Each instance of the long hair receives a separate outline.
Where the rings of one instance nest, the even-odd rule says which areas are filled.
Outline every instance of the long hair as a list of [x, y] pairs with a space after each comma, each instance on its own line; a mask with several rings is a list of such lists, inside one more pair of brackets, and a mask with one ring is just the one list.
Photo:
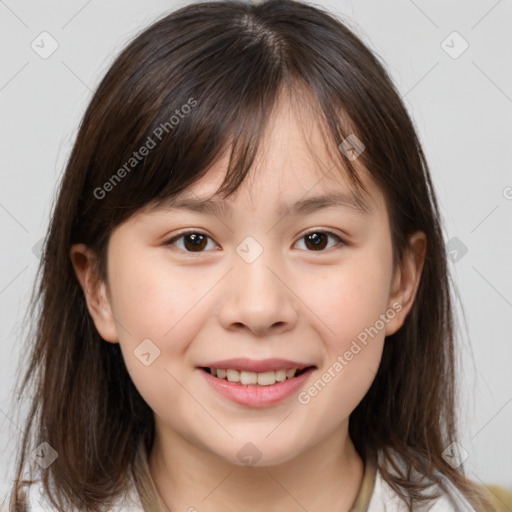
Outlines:
[[[383, 477], [410, 506], [429, 499], [424, 485], [409, 478], [416, 471], [433, 479], [439, 471], [477, 506], [481, 498], [477, 486], [443, 460], [442, 451], [457, 439], [454, 328], [450, 284], [440, 214], [428, 166], [412, 122], [385, 67], [346, 23], [320, 8], [293, 0], [270, 0], [255, 4], [236, 0], [195, 3], [170, 13], [139, 34], [117, 57], [96, 90], [86, 110], [62, 178], [44, 245], [30, 312], [36, 320], [26, 341], [28, 362], [18, 385], [18, 401], [25, 389], [32, 389], [11, 499], [12, 510], [22, 510], [22, 487], [34, 480], [22, 478], [32, 450], [45, 441], [59, 456], [47, 469], [37, 469], [53, 505], [62, 509], [101, 510], [122, 493], [139, 443], [150, 449], [155, 432], [152, 412], [131, 381], [118, 345], [104, 342], [95, 328], [70, 259], [70, 245], [81, 242], [92, 248], [98, 256], [98, 275], [106, 280], [106, 249], [112, 230], [143, 207], [178, 194], [203, 176], [224, 151], [231, 149], [228, 171], [220, 189], [226, 199], [240, 186], [251, 167], [267, 124], [283, 89], [309, 101], [325, 131], [325, 141], [356, 187], [363, 187], [353, 163], [337, 147], [352, 133], [366, 145], [359, 158], [385, 195], [390, 217], [394, 261], [400, 262], [409, 234], [421, 229], [427, 236], [426, 257], [416, 299], [401, 329], [386, 339], [381, 364], [370, 390], [350, 416], [349, 433], [361, 457], [376, 459], [381, 452], [380, 469]], [[393, 453], [406, 462], [404, 468], [394, 464]]]

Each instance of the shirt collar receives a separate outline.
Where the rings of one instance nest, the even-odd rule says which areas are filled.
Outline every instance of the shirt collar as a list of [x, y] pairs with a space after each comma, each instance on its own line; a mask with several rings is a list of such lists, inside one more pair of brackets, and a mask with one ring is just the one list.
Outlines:
[[[134, 468], [134, 482], [142, 504], [144, 511], [161, 512], [169, 512], [169, 511], [158, 492], [150, 473], [147, 454], [143, 443], [141, 443], [137, 452]], [[356, 499], [352, 507], [349, 512], [367, 512], [374, 489], [376, 476], [376, 466], [374, 462], [371, 458], [367, 457], [365, 463], [363, 479]]]

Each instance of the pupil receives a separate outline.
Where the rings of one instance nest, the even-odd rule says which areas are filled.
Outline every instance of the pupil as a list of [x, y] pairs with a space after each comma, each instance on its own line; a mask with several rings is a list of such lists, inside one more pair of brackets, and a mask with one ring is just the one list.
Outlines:
[[[194, 249], [204, 249], [205, 245], [205, 239], [206, 239], [203, 235], [199, 234], [190, 234], [186, 236], [185, 235], [185, 240], [184, 244], [188, 251], [191, 247], [194, 252]], [[189, 241], [193, 242], [190, 246]]]
[[312, 245], [313, 250], [317, 250], [325, 248], [326, 244], [327, 244], [326, 237], [325, 233], [312, 233], [308, 235], [307, 236], [307, 241], [306, 246], [308, 242], [309, 242], [313, 243], [313, 247]]

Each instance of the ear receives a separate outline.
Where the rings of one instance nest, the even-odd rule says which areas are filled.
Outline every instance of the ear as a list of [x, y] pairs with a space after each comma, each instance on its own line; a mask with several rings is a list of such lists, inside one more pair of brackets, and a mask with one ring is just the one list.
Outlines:
[[395, 271], [389, 299], [388, 308], [396, 312], [394, 318], [389, 321], [386, 326], [386, 336], [393, 334], [401, 328], [413, 304], [420, 281], [424, 263], [426, 251], [427, 241], [425, 233], [421, 231], [418, 231], [409, 237], [409, 242], [408, 246], [404, 252], [402, 259]]
[[88, 247], [84, 244], [76, 244], [71, 247], [70, 254], [75, 273], [84, 293], [88, 310], [101, 337], [106, 341], [114, 343], [119, 341], [115, 321], [107, 291], [106, 284], [100, 280], [97, 271], [97, 258], [95, 253]]

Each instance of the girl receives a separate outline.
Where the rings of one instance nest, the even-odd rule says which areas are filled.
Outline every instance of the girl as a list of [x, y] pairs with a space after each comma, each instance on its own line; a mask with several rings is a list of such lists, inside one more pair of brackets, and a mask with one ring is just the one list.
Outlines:
[[412, 123], [383, 65], [346, 25], [318, 7], [290, 0], [270, 0], [254, 5], [239, 1], [200, 2], [175, 11], [144, 31], [118, 57], [98, 87], [85, 114], [63, 178], [45, 244], [37, 301], [38, 320], [28, 366], [18, 393], [31, 383], [35, 390], [25, 429], [10, 505], [11, 510], [292, 511], [402, 511], [419, 509], [481, 511], [489, 507], [481, 490], [463, 475], [454, 410], [455, 347], [448, 271], [437, 203], [425, 158]]

